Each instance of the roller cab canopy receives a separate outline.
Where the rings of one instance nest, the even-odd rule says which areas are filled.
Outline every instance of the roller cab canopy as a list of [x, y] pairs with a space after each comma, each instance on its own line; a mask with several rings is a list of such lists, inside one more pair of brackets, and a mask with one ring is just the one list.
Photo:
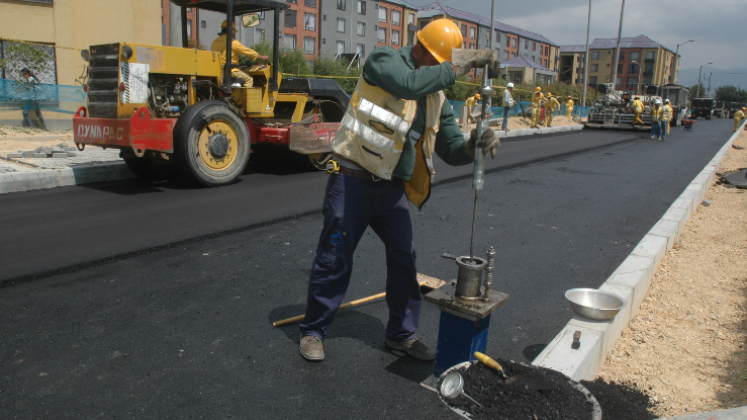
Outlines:
[[[290, 8], [286, 3], [269, 0], [233, 0], [233, 11], [234, 15], [240, 15], [265, 11], [284, 10]], [[183, 7], [203, 9], [222, 13], [226, 13], [228, 6], [229, 0], [171, 0], [171, 2], [178, 6]]]

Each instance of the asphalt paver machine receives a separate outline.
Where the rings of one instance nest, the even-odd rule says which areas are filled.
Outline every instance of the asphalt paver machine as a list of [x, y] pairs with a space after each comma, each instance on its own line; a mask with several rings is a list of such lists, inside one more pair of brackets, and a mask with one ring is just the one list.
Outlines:
[[[661, 99], [655, 86], [650, 87], [653, 89], [646, 89], [646, 93], [641, 95], [630, 95], [629, 93], [615, 90], [614, 84], [610, 83], [606, 83], [597, 85], [597, 91], [605, 96], [594, 101], [589, 111], [588, 117], [585, 127], [590, 128], [615, 129], [630, 130], [651, 130], [651, 110], [656, 99]], [[644, 110], [641, 115], [642, 125], [634, 125], [633, 99], [638, 96], [644, 104]]]
[[147, 45], [124, 42], [92, 46], [81, 55], [88, 63], [88, 79], [84, 87], [88, 95], [88, 105], [79, 109], [73, 118], [74, 140], [80, 151], [87, 145], [118, 149], [127, 166], [140, 176], [152, 180], [180, 177], [204, 186], [218, 186], [232, 183], [245, 169], [254, 145], [269, 145], [285, 148], [308, 156], [308, 162], [322, 170], [331, 155], [330, 146], [350, 100], [336, 82], [326, 79], [282, 77], [279, 71], [279, 44], [280, 13], [289, 7], [286, 3], [268, 0], [170, 0], [181, 8], [183, 45], [188, 45], [186, 7], [226, 13], [226, 57], [230, 57], [235, 16], [266, 12], [274, 13], [274, 27], [272, 63], [255, 62], [240, 69], [254, 78], [253, 87], [242, 87], [230, 74], [234, 64], [224, 63], [221, 53], [190, 48]]

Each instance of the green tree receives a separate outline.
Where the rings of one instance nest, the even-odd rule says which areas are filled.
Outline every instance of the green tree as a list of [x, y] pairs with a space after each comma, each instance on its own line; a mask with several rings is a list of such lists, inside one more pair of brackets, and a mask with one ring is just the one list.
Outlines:
[[[466, 101], [466, 99], [476, 94], [479, 88], [478, 86], [474, 86], [470, 84], [461, 83], [457, 83], [452, 86], [445, 89], [444, 92], [447, 100], [458, 101]], [[470, 83], [469, 76], [465, 75], [457, 79], [457, 82], [463, 82]]]
[[334, 76], [334, 80], [338, 83], [347, 94], [352, 94], [357, 84], [362, 68], [351, 66], [348, 71], [348, 63], [341, 61], [337, 61], [329, 57], [318, 57], [314, 60], [313, 67], [313, 74], [320, 76]]
[[735, 86], [731, 85], [723, 85], [716, 89], [715, 94], [715, 101], [724, 101], [725, 103], [736, 102], [743, 103], [747, 102], [747, 91]]
[[701, 83], [702, 84], [697, 84], [692, 86], [689, 90], [689, 94], [691, 99], [704, 97], [706, 94], [706, 90], [703, 84]]
[[[311, 69], [305, 56], [303, 51], [299, 49], [290, 50], [288, 49], [283, 49], [280, 51], [279, 62], [279, 72], [294, 75], [306, 75], [311, 74]], [[272, 46], [267, 42], [263, 42], [252, 45], [254, 46], [250, 47], [261, 55], [265, 55], [269, 57], [271, 64], [273, 61]]]
[[37, 75], [51, 73], [53, 69], [54, 58], [41, 47], [33, 44], [12, 42], [8, 42], [4, 52], [4, 56], [0, 61], [0, 67], [4, 72], [4, 78], [10, 79], [15, 78], [21, 80], [20, 71], [25, 68], [27, 68]]

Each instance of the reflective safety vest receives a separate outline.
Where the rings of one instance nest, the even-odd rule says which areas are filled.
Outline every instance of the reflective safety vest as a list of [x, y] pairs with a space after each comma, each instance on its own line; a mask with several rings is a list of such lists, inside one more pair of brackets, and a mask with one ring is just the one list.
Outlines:
[[663, 107], [662, 116], [662, 121], [671, 121], [673, 110], [670, 105], [666, 105]]
[[[417, 107], [417, 101], [397, 98], [378, 87], [368, 84], [361, 75], [339, 129], [332, 144], [333, 151], [379, 177], [386, 180], [391, 180], [393, 172], [401, 156], [404, 144], [407, 140], [407, 134], [415, 118]], [[444, 92], [440, 91], [426, 96], [425, 132], [421, 134], [415, 146], [416, 160], [411, 179], [405, 182], [405, 189], [409, 200], [420, 208], [430, 194], [430, 185], [435, 174], [432, 161], [436, 138], [440, 124], [440, 115], [445, 99]]]
[[504, 92], [504, 96], [502, 104], [503, 107], [512, 107], [514, 102], [512, 96], [511, 92], [507, 88]]
[[634, 112], [638, 113], [642, 113], [644, 109], [644, 107], [643, 103], [639, 100], [634, 100], [633, 104], [633, 108]]
[[661, 107], [655, 108], [657, 107], [652, 107], [651, 110], [651, 121], [653, 122], [657, 122], [661, 121], [662, 117], [662, 109]]

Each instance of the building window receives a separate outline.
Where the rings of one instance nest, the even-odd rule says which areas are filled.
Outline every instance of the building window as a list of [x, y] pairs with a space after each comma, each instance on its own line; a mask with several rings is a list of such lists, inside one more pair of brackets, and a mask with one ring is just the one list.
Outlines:
[[631, 61], [635, 61], [639, 60], [640, 54], [639, 52], [630, 52], [629, 57], [629, 58]]
[[386, 43], [386, 29], [382, 27], [379, 27], [378, 30], [378, 42], [381, 43]]
[[311, 55], [315, 54], [315, 38], [311, 37], [304, 37], [304, 53], [307, 54]]
[[365, 15], [366, 13], [366, 1], [359, 0], [358, 3], [358, 13], [362, 15]]
[[294, 28], [297, 26], [296, 23], [296, 13], [298, 13], [294, 10], [290, 10], [290, 9], [284, 11], [284, 26], [290, 28]]
[[525, 49], [528, 49], [529, 48], [528, 41], [529, 40], [525, 40]]
[[363, 22], [357, 22], [357, 35], [361, 36], [365, 36], [365, 23]]
[[509, 52], [507, 51], [505, 51], [505, 59], [508, 60], [510, 59]]
[[286, 34], [284, 36], [284, 48], [290, 50], [295, 50], [296, 46], [296, 35], [292, 35]]
[[463, 41], [463, 49], [466, 49], [467, 48], [466, 43], [467, 42]]
[[295, 4], [297, 4], [297, 0], [285, 0], [285, 2]]
[[512, 38], [512, 48], [516, 48], [517, 46], [517, 38]]
[[532, 57], [532, 61], [537, 62], [536, 58], [537, 57], [533, 55]]
[[653, 65], [651, 64], [647, 64], [644, 71], [648, 73], [649, 72], [653, 72]]
[[619, 60], [617, 61], [623, 61], [625, 60], [624, 56], [625, 58], [625, 52], [623, 51], [621, 51], [619, 55]]
[[315, 30], [316, 22], [316, 15], [314, 14], [308, 13], [304, 13], [304, 29], [309, 31], [313, 31]]
[[201, 20], [200, 25], [201, 28], [206, 28], [206, 22], [205, 20]]
[[516, 53], [514, 52], [511, 53], [512, 58], [515, 58], [516, 57]]
[[637, 74], [638, 72], [638, 66], [635, 64], [629, 64], [628, 69], [628, 73], [631, 74]]
[[388, 9], [383, 7], [379, 7], [378, 16], [378, 20], [381, 22], [387, 22], [387, 15]]
[[588, 69], [592, 72], [596, 72], [598, 71], [598, 67], [599, 65], [595, 63], [596, 64], [590, 64], [590, 69]]
[[546, 59], [544, 59], [544, 65], [547, 69], [548, 65], [548, 60]]
[[536, 44], [534, 41], [532, 44], [532, 51], [535, 51], [536, 49]]
[[415, 24], [415, 14], [410, 13], [409, 15], [408, 13], [408, 24]]
[[511, 38], [509, 37], [507, 37], [506, 40], [506, 47], [510, 47]]
[[591, 59], [599, 59], [600, 53], [599, 55], [599, 51], [592, 51], [591, 55]]
[[475, 39], [476, 37], [476, 28], [472, 27], [471, 26], [469, 33], [470, 31], [470, 39]]
[[466, 24], [462, 24], [461, 27], [461, 32], [463, 37], [466, 38], [467, 36], [467, 26]]
[[304, 0], [304, 5], [308, 7], [316, 7], [317, 3], [317, 1], [315, 0]]
[[188, 39], [191, 39], [192, 37], [192, 23], [191, 19], [188, 19], [187, 22], [187, 35]]
[[500, 42], [500, 34], [497, 30], [495, 33], [495, 42], [496, 44]]
[[337, 0], [337, 9], [340, 10], [346, 10], [346, 4], [347, 0]]
[[400, 41], [399, 40], [400, 32], [397, 30], [392, 30], [391, 35], [391, 44], [394, 45], [399, 45]]
[[257, 28], [255, 28], [255, 35], [254, 42], [256, 43], [265, 42], [265, 29]]
[[345, 50], [345, 42], [343, 41], [336, 41], [336, 46], [337, 54], [343, 54]]
[[475, 49], [475, 45], [474, 43], [470, 43], [469, 45], [469, 49]]
[[337, 18], [337, 32], [342, 33], [346, 32], [345, 31], [345, 19], [341, 18]]
[[652, 78], [648, 77], [647, 77], [643, 79], [643, 83], [646, 85], [650, 85], [652, 81]]
[[597, 82], [597, 76], [590, 76], [589, 79], [589, 83], [592, 84], [596, 84]]
[[622, 85], [622, 78], [620, 77], [616, 77], [616, 79], [615, 84], [618, 85]]
[[647, 60], [651, 60], [655, 59], [655, 52], [653, 51], [648, 51], [646, 54], [646, 58]]
[[356, 51], [356, 52], [359, 56], [361, 58], [365, 57], [365, 44], [357, 44]]
[[637, 81], [638, 82], [636, 77], [631, 77], [627, 78], [627, 84], [630, 85], [637, 85]]
[[400, 12], [395, 10], [392, 10], [391, 15], [391, 21], [393, 25], [400, 25]]
[[619, 63], [617, 69], [617, 73], [622, 73], [623, 71], [623, 64], [621, 63]]

